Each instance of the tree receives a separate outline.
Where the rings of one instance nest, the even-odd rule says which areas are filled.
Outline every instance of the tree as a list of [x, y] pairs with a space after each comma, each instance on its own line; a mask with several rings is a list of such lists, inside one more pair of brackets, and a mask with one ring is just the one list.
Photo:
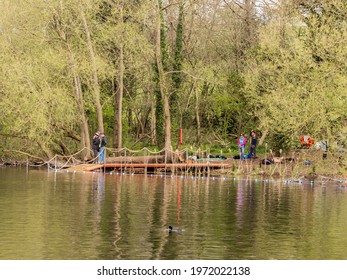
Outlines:
[[[268, 131], [275, 137], [282, 135], [289, 139], [293, 137], [295, 142], [302, 134], [308, 134], [317, 139], [330, 138], [341, 130], [345, 122], [346, 114], [343, 110], [343, 101], [346, 97], [346, 84], [340, 81], [345, 80], [346, 74], [345, 69], [340, 67], [342, 61], [339, 53], [345, 53], [344, 43], [346, 34], [346, 21], [340, 17], [341, 13], [346, 7], [338, 1], [322, 1], [318, 9], [313, 2], [309, 5], [309, 10], [301, 10], [301, 5], [288, 5], [286, 16], [286, 38], [291, 44], [283, 44], [283, 37], [279, 36], [282, 27], [278, 22], [278, 17], [274, 16], [261, 31], [259, 49], [255, 52], [254, 61], [250, 66], [249, 73], [246, 77], [249, 98], [255, 100], [254, 113], [260, 121], [261, 130]], [[280, 11], [275, 9], [272, 15], [279, 15]], [[333, 37], [334, 48], [330, 42]]]
[[74, 10], [68, 6], [63, 6], [61, 2], [59, 6], [53, 7], [52, 11], [53, 13], [51, 23], [52, 31], [56, 33], [56, 38], [65, 51], [68, 58], [68, 63], [70, 67], [74, 83], [74, 88], [76, 104], [79, 117], [79, 120], [81, 148], [84, 149], [82, 156], [83, 159], [90, 158], [91, 154], [90, 150], [91, 144], [90, 139], [89, 128], [85, 111], [82, 84], [80, 72], [74, 48], [74, 42], [75, 40], [79, 41], [80, 37], [80, 33], [76, 33], [73, 31], [78, 30], [78, 22], [74, 22]]
[[160, 94], [161, 99], [163, 103], [164, 122], [165, 138], [165, 143], [164, 147], [166, 152], [170, 154], [172, 150], [171, 139], [171, 116], [170, 111], [169, 96], [168, 85], [164, 70], [166, 59], [165, 61], [166, 56], [165, 47], [165, 38], [163, 38], [163, 26], [162, 5], [161, 0], [158, 0], [157, 7], [156, 28], [155, 50], [157, 73], [158, 71], [158, 87]]
[[66, 60], [57, 49], [50, 46], [50, 42], [46, 32], [49, 28], [47, 23], [51, 15], [41, 9], [39, 3], [35, 2], [38, 6], [28, 1], [25, 8], [26, 13], [18, 17], [16, 10], [22, 8], [18, 3], [11, 5], [5, 5], [1, 12], [2, 19], [0, 41], [2, 61], [1, 67], [4, 74], [0, 77], [1, 92], [2, 96], [0, 101], [2, 118], [1, 133], [6, 136], [11, 147], [25, 151], [29, 151], [46, 158], [51, 158], [55, 152], [61, 153], [67, 151], [66, 136], [73, 138], [74, 120], [76, 116], [73, 99], [70, 95], [66, 94], [71, 88], [64, 80], [67, 76], [65, 71], [66, 67]]
[[[182, 63], [184, 58], [183, 55], [183, 51], [184, 29], [184, 7], [183, 0], [180, 0], [178, 4], [179, 5], [178, 10], [179, 8], [178, 16], [176, 32], [175, 44], [173, 64], [172, 71], [173, 71], [172, 75], [172, 79], [173, 87], [172, 92], [170, 95], [170, 101], [171, 107], [180, 107], [176, 104], [178, 101], [179, 91], [181, 90], [182, 82]], [[179, 127], [182, 127], [182, 120], [179, 121], [177, 115], [178, 110], [173, 110], [172, 117], [173, 122], [177, 124], [178, 120]]]
[[[91, 32], [89, 28], [87, 20], [84, 9], [85, 5], [85, 3], [80, 2], [79, 4], [79, 8], [81, 20], [83, 24], [86, 40], [87, 46], [89, 53], [92, 73], [93, 79], [93, 86], [95, 102], [95, 106], [97, 115], [98, 129], [99, 131], [104, 132], [103, 114], [100, 99], [100, 88], [98, 75], [96, 61], [96, 57], [93, 44]], [[91, 8], [96, 8], [92, 6]]]
[[[172, 135], [179, 124], [185, 131], [185, 142], [210, 143], [230, 138], [252, 129], [260, 130], [267, 141], [295, 138], [307, 132], [316, 138], [328, 138], [347, 130], [346, 114], [344, 108], [346, 101], [346, 1], [322, 1], [186, 0], [131, 1], [101, 0], [38, 0], [18, 1], [0, 0], [0, 55], [1, 61], [0, 94], [0, 134], [8, 147], [30, 151], [48, 158], [57, 153], [67, 154], [83, 148], [86, 152], [90, 147], [90, 130], [104, 130], [112, 139], [113, 147], [156, 145], [171, 152]], [[87, 152], [82, 158], [89, 157]]]

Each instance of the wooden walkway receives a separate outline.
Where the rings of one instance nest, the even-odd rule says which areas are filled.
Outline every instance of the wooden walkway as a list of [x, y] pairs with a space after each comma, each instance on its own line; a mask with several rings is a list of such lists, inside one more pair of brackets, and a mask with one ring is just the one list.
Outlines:
[[169, 170], [176, 169], [180, 171], [194, 170], [201, 169], [218, 169], [229, 168], [231, 165], [224, 163], [220, 163], [208, 162], [206, 163], [163, 163], [116, 163], [94, 164], [83, 164], [70, 167], [65, 170], [72, 171], [80, 171], [89, 172], [106, 169], [109, 170], [116, 170], [137, 169], [145, 169], [149, 171], [162, 170]]

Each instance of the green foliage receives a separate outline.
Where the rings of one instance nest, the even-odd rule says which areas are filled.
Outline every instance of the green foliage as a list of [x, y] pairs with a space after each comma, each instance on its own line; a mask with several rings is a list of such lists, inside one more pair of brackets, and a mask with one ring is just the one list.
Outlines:
[[[162, 147], [164, 143], [164, 114], [157, 67], [154, 62], [157, 3], [160, 4], [161, 57], [166, 82], [165, 90], [170, 97], [170, 111], [172, 115], [172, 141], [176, 144], [178, 127], [182, 126], [187, 132], [183, 141], [193, 143], [199, 136], [201, 144], [215, 147], [218, 142], [230, 143], [230, 149], [234, 149], [236, 136], [254, 129], [264, 136], [264, 142], [275, 151], [288, 149], [296, 146], [301, 135], [308, 134], [317, 140], [344, 137], [347, 130], [347, 113], [345, 106], [347, 99], [347, 47], [346, 1], [280, 1], [275, 5], [273, 1], [267, 1], [264, 10], [255, 9], [251, 1], [229, 2], [225, 5], [207, 1], [142, 1], [68, 0], [64, 1], [44, 0], [14, 1], [0, 0], [1, 9], [0, 14], [0, 91], [0, 133], [4, 138], [5, 146], [38, 154], [75, 152], [82, 135], [81, 123], [83, 115], [90, 131], [94, 131], [98, 127], [95, 98], [96, 79], [100, 88], [100, 99], [107, 136], [114, 135], [114, 107], [119, 88], [120, 49], [124, 51], [124, 91], [122, 119], [125, 144], [141, 146], [150, 144], [155, 122], [157, 146]], [[81, 12], [87, 21], [91, 36], [88, 42]], [[82, 91], [80, 99], [76, 93], [76, 78], [79, 80]], [[90, 45], [95, 53], [93, 61], [90, 54]]]
[[[286, 26], [286, 33], [292, 42], [291, 46], [283, 47], [279, 41], [273, 40], [273, 31], [278, 27], [270, 24], [266, 25], [261, 31], [261, 44], [252, 55], [255, 60], [246, 76], [247, 82], [247, 92], [250, 98], [254, 98], [257, 105], [253, 113], [259, 118], [261, 128], [270, 131], [270, 135], [286, 135], [288, 139], [292, 135], [298, 138], [304, 134], [309, 134], [316, 139], [328, 138], [335, 134], [342, 129], [347, 116], [344, 107], [346, 96], [346, 71], [340, 67], [343, 58], [335, 55], [346, 50], [343, 44], [346, 33], [346, 24], [342, 23], [341, 28], [331, 28], [333, 14], [324, 11], [335, 5], [324, 2], [325, 6], [319, 16], [320, 22], [317, 26], [317, 17], [304, 14], [306, 26], [295, 26], [302, 16], [292, 17], [292, 25]], [[327, 38], [328, 34], [334, 38], [335, 45], [333, 49]], [[337, 24], [339, 18], [335, 18]], [[316, 56], [320, 57], [318, 62]]]
[[279, 156], [280, 156], [282, 152], [284, 154], [288, 151], [298, 145], [299, 141], [298, 142], [297, 140], [295, 144], [295, 139], [292, 138], [286, 134], [282, 134], [281, 132], [274, 132], [276, 133], [272, 134], [270, 140], [271, 144], [269, 148], [270, 149], [273, 151], [274, 155]]
[[[8, 29], [2, 29], [3, 33], [0, 39], [1, 55], [1, 72], [7, 74], [0, 76], [0, 83], [2, 91], [0, 102], [0, 111], [2, 118], [1, 133], [23, 140], [16, 142], [20, 150], [22, 145], [27, 149], [47, 153], [51, 150], [59, 149], [59, 144], [64, 138], [64, 132], [75, 130], [74, 123], [76, 116], [73, 99], [69, 93], [71, 89], [64, 79], [69, 78], [65, 71], [66, 61], [56, 49], [51, 47], [45, 35], [40, 31], [44, 26], [44, 22], [30, 21], [33, 26], [27, 25], [17, 26], [22, 23], [16, 21], [16, 15], [6, 14], [8, 16], [13, 16], [13, 22], [7, 21]], [[22, 20], [28, 20], [37, 12], [34, 8], [26, 10], [28, 18]], [[16, 26], [21, 32], [10, 32]], [[45, 13], [40, 17], [45, 19]], [[31, 145], [27, 145], [28, 141]]]
[[[183, 52], [184, 28], [183, 24], [184, 8], [183, 3], [179, 3], [179, 13], [177, 23], [176, 36], [175, 43], [174, 56], [172, 68], [173, 73], [172, 74], [172, 84], [173, 82], [172, 91], [170, 95], [170, 104], [171, 108], [179, 107], [178, 99], [179, 97], [179, 92], [183, 90], [181, 87], [183, 82], [182, 73]], [[171, 110], [172, 126], [172, 131], [177, 131], [181, 125], [179, 122], [178, 110]]]
[[182, 3], [179, 7], [179, 14], [176, 33], [175, 49], [173, 67], [173, 71], [172, 78], [175, 90], [179, 89], [182, 82], [182, 76], [181, 69], [182, 71], [183, 51], [183, 18], [184, 10], [183, 5]]
[[247, 124], [249, 120], [249, 108], [251, 104], [247, 103], [243, 92], [245, 83], [242, 76], [238, 73], [234, 71], [230, 71], [223, 79], [226, 83], [217, 86], [208, 91], [204, 99], [205, 106], [204, 111], [205, 117], [209, 122], [205, 124], [215, 131], [224, 136], [231, 134], [238, 134], [243, 131], [244, 132], [249, 130]]

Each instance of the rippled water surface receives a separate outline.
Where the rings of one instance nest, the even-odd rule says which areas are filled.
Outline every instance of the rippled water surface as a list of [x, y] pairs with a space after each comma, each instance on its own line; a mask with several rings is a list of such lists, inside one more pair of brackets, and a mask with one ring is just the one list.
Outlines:
[[[347, 259], [347, 189], [336, 185], [311, 185], [257, 182], [250, 180], [240, 180], [184, 177], [104, 174], [94, 173], [87, 174], [79, 173], [54, 172], [45, 170], [30, 170], [14, 168], [0, 168], [0, 259], [124, 259], [128, 260], [147, 259]], [[169, 233], [166, 229], [168, 225], [183, 228], [182, 232]]]

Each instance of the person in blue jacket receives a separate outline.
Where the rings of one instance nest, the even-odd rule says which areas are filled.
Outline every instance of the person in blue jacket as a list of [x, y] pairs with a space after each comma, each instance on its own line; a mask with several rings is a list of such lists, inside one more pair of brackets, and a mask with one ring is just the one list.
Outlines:
[[104, 133], [100, 133], [100, 142], [99, 157], [99, 161], [100, 163], [104, 163], [105, 161], [105, 152], [106, 142], [106, 138]]

